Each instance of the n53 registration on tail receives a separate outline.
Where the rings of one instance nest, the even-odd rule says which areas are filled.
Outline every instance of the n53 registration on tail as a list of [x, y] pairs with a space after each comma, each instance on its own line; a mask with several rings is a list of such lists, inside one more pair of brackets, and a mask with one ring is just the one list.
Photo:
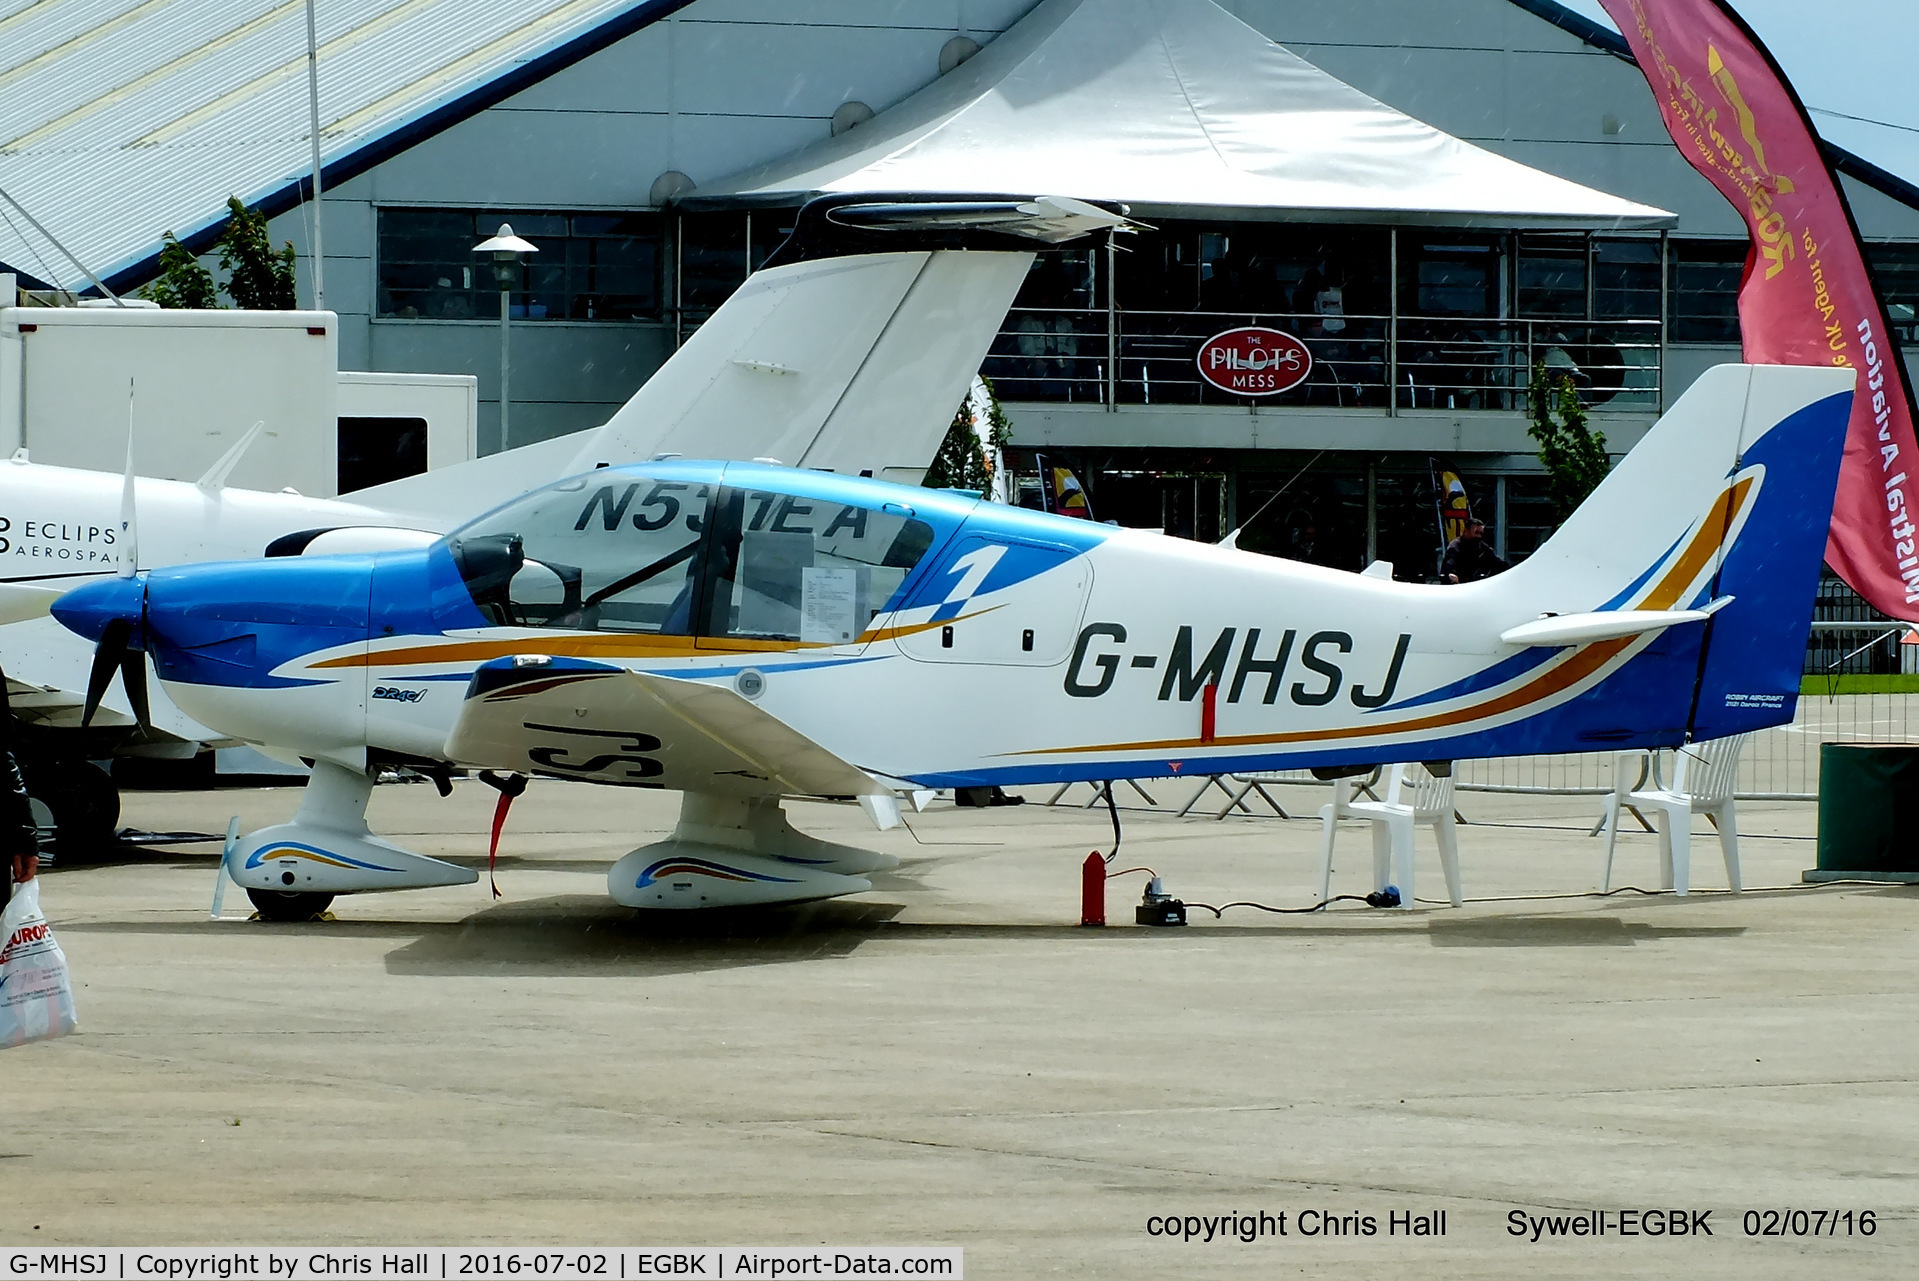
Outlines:
[[1848, 369], [1723, 366], [1706, 373], [1538, 553], [1501, 577], [1456, 587], [1400, 583], [864, 479], [753, 464], [673, 461], [603, 469], [534, 491], [421, 550], [171, 569], [76, 589], [54, 611], [75, 632], [144, 648], [171, 697], [206, 725], [320, 762], [300, 816], [239, 843], [228, 867], [259, 901], [472, 880], [472, 872], [405, 851], [366, 831], [367, 768], [383, 761], [474, 766], [686, 793], [677, 832], [618, 861], [608, 876], [614, 899], [641, 908], [672, 908], [809, 899], [862, 890], [885, 857], [795, 832], [780, 807], [785, 796], [861, 796], [882, 817], [905, 788], [1092, 780], [1682, 744], [1790, 721], [1854, 380]]

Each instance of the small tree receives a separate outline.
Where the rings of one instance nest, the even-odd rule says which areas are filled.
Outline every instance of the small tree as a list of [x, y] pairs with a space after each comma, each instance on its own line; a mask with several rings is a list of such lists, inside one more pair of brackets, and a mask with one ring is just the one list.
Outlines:
[[240, 309], [289, 310], [297, 307], [294, 272], [295, 252], [290, 241], [277, 253], [272, 250], [264, 217], [248, 208], [236, 197], [229, 197], [230, 221], [218, 239], [221, 266], [230, 274], [225, 290]]
[[985, 412], [986, 442], [993, 448], [1004, 448], [1012, 439], [1011, 424], [1004, 411], [992, 381], [982, 374], [978, 381]]
[[923, 481], [924, 487], [957, 489], [985, 493], [991, 485], [991, 477], [975, 427], [975, 421], [969, 402], [962, 401]]
[[1603, 433], [1592, 431], [1587, 427], [1587, 414], [1572, 378], [1564, 369], [1549, 369], [1542, 361], [1535, 365], [1529, 387], [1530, 434], [1540, 445], [1539, 457], [1549, 473], [1549, 496], [1554, 506], [1556, 521], [1563, 522], [1602, 481], [1611, 467]]
[[163, 237], [163, 245], [159, 257], [161, 275], [142, 290], [140, 296], [150, 300], [167, 309], [211, 309], [219, 307], [213, 276], [170, 230]]

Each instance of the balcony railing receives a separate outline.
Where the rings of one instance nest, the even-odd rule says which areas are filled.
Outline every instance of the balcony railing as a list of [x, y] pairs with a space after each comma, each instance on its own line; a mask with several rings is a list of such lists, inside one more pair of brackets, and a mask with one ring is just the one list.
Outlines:
[[1372, 410], [1383, 413], [1421, 409], [1524, 410], [1531, 371], [1539, 361], [1570, 373], [1589, 407], [1657, 412], [1661, 403], [1661, 325], [1651, 320], [1590, 321], [1266, 314], [1020, 308], [1010, 313], [983, 366], [1003, 399], [1114, 405], [1244, 405], [1260, 402], [1220, 390], [1200, 378], [1196, 362], [1201, 345], [1215, 333], [1252, 324], [1278, 329], [1301, 339], [1314, 358], [1306, 383], [1264, 403]]

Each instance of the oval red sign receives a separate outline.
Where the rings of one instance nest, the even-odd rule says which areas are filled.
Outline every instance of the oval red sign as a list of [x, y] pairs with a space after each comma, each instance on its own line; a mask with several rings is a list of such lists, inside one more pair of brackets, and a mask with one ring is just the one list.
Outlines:
[[1282, 393], [1298, 385], [1308, 376], [1313, 362], [1309, 349], [1293, 335], [1267, 327], [1251, 326], [1224, 331], [1206, 340], [1200, 347], [1197, 358], [1198, 371], [1207, 382], [1224, 391], [1242, 396], [1268, 396]]

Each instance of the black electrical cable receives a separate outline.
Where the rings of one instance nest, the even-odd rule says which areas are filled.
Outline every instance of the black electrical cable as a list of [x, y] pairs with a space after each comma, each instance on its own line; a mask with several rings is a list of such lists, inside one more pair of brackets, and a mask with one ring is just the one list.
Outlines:
[[1211, 911], [1219, 919], [1225, 910], [1237, 907], [1246, 907], [1274, 914], [1306, 914], [1320, 911], [1332, 903], [1343, 901], [1359, 902], [1374, 907], [1396, 907], [1399, 902], [1397, 894], [1376, 893], [1368, 895], [1341, 894], [1332, 896], [1309, 907], [1297, 908], [1281, 908], [1250, 901], [1237, 901], [1216, 907], [1210, 904], [1190, 902], [1186, 903], [1186, 907]]
[[1112, 792], [1112, 780], [1106, 780], [1103, 785], [1103, 793], [1111, 818], [1114, 835], [1114, 844], [1112, 850], [1105, 857], [1105, 861], [1109, 864], [1115, 859], [1122, 840], [1121, 825], [1117, 807]]
[[[1462, 900], [1466, 904], [1479, 903], [1520, 902], [1597, 898], [1602, 899], [1625, 893], [1631, 893], [1648, 897], [1674, 896], [1676, 891], [1669, 889], [1650, 889], [1634, 886], [1622, 886], [1606, 891], [1471, 897]], [[1763, 886], [1745, 886], [1738, 893], [1743, 895], [1784, 892], [1802, 892], [1836, 886], [1862, 886], [1878, 888], [1915, 888], [1904, 883], [1870, 880], [1837, 879], [1829, 881], [1808, 882]], [[1733, 896], [1731, 889], [1695, 888], [1690, 891], [1693, 896], [1713, 895]], [[1437, 905], [1449, 903], [1449, 900], [1416, 900]]]
[[[1360, 902], [1375, 907], [1395, 907], [1400, 904], [1396, 894], [1389, 900], [1382, 892], [1363, 896], [1348, 894], [1336, 895], [1308, 907], [1281, 908], [1250, 901], [1236, 901], [1216, 907], [1206, 903], [1186, 902], [1187, 908], [1207, 910], [1219, 919], [1225, 910], [1237, 907], [1246, 907], [1273, 914], [1311, 914], [1340, 901]], [[1627, 893], [1648, 897], [1672, 896], [1673, 890], [1656, 890], [1635, 886], [1622, 886], [1606, 891], [1589, 891], [1576, 893], [1499, 896], [1466, 899], [1465, 903], [1516, 902], [1594, 898], [1603, 899]], [[1808, 890], [1837, 885], [1861, 885], [1879, 888], [1896, 887], [1896, 882], [1838, 880], [1790, 885], [1747, 887], [1743, 893], [1755, 893]], [[1414, 900], [1423, 903], [1445, 905], [1448, 900]], [[1695, 891], [1695, 893], [1730, 893], [1726, 891]], [[1136, 868], [1127, 871], [1149, 870]]]

